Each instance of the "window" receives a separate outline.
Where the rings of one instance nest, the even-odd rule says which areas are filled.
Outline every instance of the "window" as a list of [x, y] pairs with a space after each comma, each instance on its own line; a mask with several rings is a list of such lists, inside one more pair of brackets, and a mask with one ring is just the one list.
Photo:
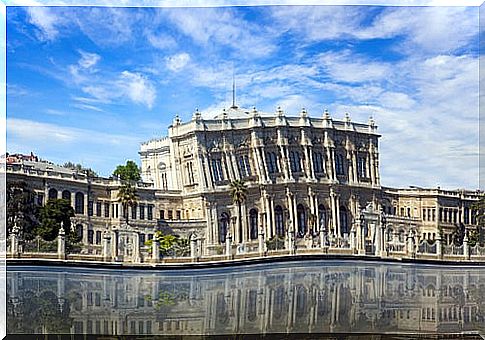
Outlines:
[[275, 207], [275, 218], [276, 230], [276, 234], [281, 237], [282, 236], [284, 236], [285, 232], [284, 227], [283, 210], [281, 206], [279, 206], [279, 205]]
[[44, 199], [44, 195], [39, 193], [37, 196], [37, 205], [42, 206], [43, 204]]
[[224, 177], [222, 169], [222, 160], [220, 159], [212, 159], [212, 163], [211, 163], [213, 178], [215, 182], [219, 182], [224, 180]]
[[241, 177], [246, 177], [251, 176], [251, 168], [249, 160], [249, 157], [246, 155], [240, 155], [238, 159], [238, 167]]
[[96, 231], [96, 243], [97, 245], [101, 244], [101, 240], [102, 236], [101, 231]]
[[274, 152], [267, 152], [266, 155], [266, 164], [267, 162], [268, 173], [274, 173], [279, 172], [277, 160], [278, 160], [277, 154]]
[[76, 232], [79, 239], [82, 239], [83, 237], [83, 226], [81, 224], [77, 224], [76, 227]]
[[65, 189], [62, 193], [62, 199], [68, 200], [70, 203], [71, 199], [71, 195], [70, 191], [66, 190]]
[[324, 206], [323, 205], [319, 205], [318, 208], [318, 224], [319, 230], [326, 230], [326, 210]]
[[349, 230], [348, 219], [347, 209], [343, 206], [341, 206], [340, 209], [340, 225], [341, 235], [339, 236], [343, 236], [344, 234], [348, 234]]
[[88, 200], [88, 216], [93, 216], [94, 212], [94, 202], [90, 200], [89, 202]]
[[140, 246], [144, 246], [145, 244], [146, 237], [145, 234], [140, 234], [139, 236]]
[[304, 206], [301, 204], [300, 203], [297, 207], [297, 215], [298, 233], [297, 237], [302, 237], [306, 234], [307, 230], [306, 219], [306, 215]]
[[145, 205], [140, 204], [139, 207], [140, 212], [139, 215], [140, 213], [140, 218], [141, 220], [145, 219]]
[[165, 210], [161, 210], [159, 211], [160, 213], [160, 219], [163, 219], [161, 220], [165, 219]]
[[292, 172], [300, 172], [302, 171], [301, 166], [301, 157], [299, 152], [295, 151], [291, 151], [290, 154], [290, 167]]
[[173, 219], [173, 211], [172, 210], [168, 210], [168, 219], [171, 220]]
[[177, 210], [176, 213], [177, 220], [180, 220], [181, 218], [181, 211], [179, 210]]
[[219, 223], [219, 241], [220, 243], [224, 243], [226, 240], [226, 236], [228, 228], [229, 222], [229, 215], [226, 213], [222, 213], [221, 216]]
[[344, 164], [343, 155], [341, 154], [336, 154], [335, 159], [335, 163], [336, 171], [337, 175], [344, 175], [345, 173], [344, 168]]
[[93, 240], [94, 232], [93, 230], [88, 230], [88, 242], [89, 244], [93, 244]]
[[102, 214], [101, 210], [102, 208], [102, 204], [99, 200], [96, 204], [96, 216], [100, 217]]
[[250, 238], [253, 240], [258, 238], [258, 225], [257, 227], [258, 221], [258, 210], [256, 209], [251, 209], [249, 213], [250, 234]]
[[190, 160], [190, 162], [187, 162], [185, 167], [186, 167], [187, 176], [189, 185], [194, 184], [195, 182], [193, 170], [193, 164]]
[[84, 214], [84, 194], [80, 192], [77, 192], [75, 196], [75, 213], [78, 214]]
[[366, 164], [367, 160], [365, 156], [359, 156], [358, 159], [358, 165], [357, 163], [358, 169], [358, 176], [362, 178], [367, 178], [367, 173]]
[[109, 217], [109, 207], [110, 207], [109, 203], [105, 202], [107, 203], [104, 203], [104, 215], [105, 217]]
[[132, 215], [131, 217], [134, 221], [137, 217], [137, 206], [136, 204], [132, 206], [131, 207], [131, 214], [132, 212], [131, 216]]
[[469, 224], [469, 209], [470, 208], [466, 207], [464, 209], [464, 222], [465, 224]]
[[153, 218], [153, 205], [148, 205], [147, 208], [147, 218], [148, 220], [152, 220]]
[[48, 195], [48, 200], [53, 200], [57, 199], [58, 195], [58, 193], [56, 189], [52, 188], [50, 190], [49, 188]]
[[317, 173], [324, 173], [325, 171], [325, 161], [322, 153], [320, 152], [315, 152], [313, 156], [314, 166], [314, 172]]

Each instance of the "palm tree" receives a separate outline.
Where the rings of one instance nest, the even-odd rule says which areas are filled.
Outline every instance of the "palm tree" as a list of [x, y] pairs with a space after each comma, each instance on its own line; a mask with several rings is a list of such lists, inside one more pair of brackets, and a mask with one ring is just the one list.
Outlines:
[[120, 187], [118, 193], [118, 198], [120, 201], [123, 207], [123, 211], [126, 219], [126, 223], [128, 224], [128, 207], [132, 207], [136, 205], [138, 197], [136, 193], [136, 189], [130, 183], [126, 183], [121, 186]]
[[238, 206], [238, 212], [237, 210], [238, 215], [239, 241], [240, 243], [242, 240], [242, 234], [241, 211], [241, 207], [242, 203], [246, 200], [247, 194], [247, 188], [243, 180], [242, 180], [237, 179], [230, 183], [231, 191], [231, 196], [233, 203], [237, 204]]

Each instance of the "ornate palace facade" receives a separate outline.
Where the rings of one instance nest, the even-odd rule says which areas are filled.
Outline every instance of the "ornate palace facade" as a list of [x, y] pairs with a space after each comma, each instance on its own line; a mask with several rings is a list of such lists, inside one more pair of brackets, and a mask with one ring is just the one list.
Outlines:
[[[347, 113], [344, 120], [334, 120], [326, 110], [319, 118], [309, 117], [304, 109], [296, 116], [287, 116], [279, 107], [275, 114], [266, 114], [233, 106], [211, 119], [205, 119], [197, 110], [189, 122], [183, 122], [177, 117], [169, 128], [167, 137], [142, 143], [140, 153], [143, 182], [138, 184], [139, 203], [124, 213], [117, 197], [120, 182], [112, 178], [92, 178], [80, 173], [33, 159], [10, 160], [7, 165], [8, 180], [25, 180], [35, 189], [39, 205], [49, 198], [68, 198], [77, 212], [74, 222], [86, 245], [93, 249], [100, 248], [104, 231], [129, 229], [137, 232], [136, 242], [142, 244], [158, 229], [168, 228], [185, 238], [196, 233], [201, 255], [212, 255], [234, 250], [238, 253], [257, 251], [262, 242], [278, 237], [286, 241], [285, 247], [311, 248], [329, 242], [357, 243], [358, 252], [384, 250], [384, 240], [404, 244], [408, 235], [421, 239], [434, 240], [442, 236], [445, 244], [450, 242], [457, 225], [473, 228], [475, 222], [471, 207], [481, 194], [475, 191], [451, 191], [417, 188], [403, 189], [383, 188], [380, 184], [379, 161], [379, 136], [376, 124], [372, 118], [365, 124], [352, 122]], [[243, 180], [247, 188], [247, 197], [240, 207], [231, 200], [230, 185], [234, 180]], [[128, 214], [128, 226], [124, 221]]]

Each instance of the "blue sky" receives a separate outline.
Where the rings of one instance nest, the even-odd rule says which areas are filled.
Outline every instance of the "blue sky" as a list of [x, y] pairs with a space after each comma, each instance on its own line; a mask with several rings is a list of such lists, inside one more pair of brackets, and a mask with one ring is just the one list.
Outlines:
[[7, 152], [33, 152], [44, 158], [61, 164], [67, 161], [80, 162], [105, 176], [126, 159], [138, 160], [139, 142], [165, 135], [176, 113], [186, 122], [197, 107], [208, 118], [231, 103], [232, 72], [236, 75], [238, 105], [272, 113], [279, 104], [290, 115], [296, 115], [304, 106], [311, 116], [319, 117], [326, 107], [335, 119], [341, 119], [347, 111], [354, 121], [366, 122], [371, 114], [376, 120], [382, 137], [380, 147], [381, 181], [383, 185], [405, 187], [409, 185], [450, 188], [464, 187], [475, 190], [478, 185], [478, 7], [259, 6], [253, 7], [185, 8], [37, 7], [7, 7]]

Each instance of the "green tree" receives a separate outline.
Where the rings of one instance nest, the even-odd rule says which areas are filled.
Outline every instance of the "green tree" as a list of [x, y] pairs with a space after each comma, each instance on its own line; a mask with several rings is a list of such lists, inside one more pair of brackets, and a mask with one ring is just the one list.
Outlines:
[[482, 194], [478, 202], [477, 202], [471, 206], [472, 210], [473, 213], [476, 218], [477, 230], [477, 241], [482, 245], [485, 241], [485, 232], [484, 234], [485, 226], [485, 194]]
[[63, 223], [63, 227], [66, 234], [66, 240], [70, 243], [75, 243], [79, 241], [76, 231], [71, 229], [71, 222], [70, 218], [75, 216], [74, 209], [73, 209], [69, 200], [61, 199], [47, 200], [46, 205], [40, 208], [40, 224], [36, 229], [36, 234], [46, 241], [51, 241], [57, 238], [61, 226], [61, 222]]
[[241, 208], [242, 204], [243, 204], [247, 197], [247, 188], [243, 180], [238, 180], [238, 179], [231, 182], [230, 187], [230, 193], [232, 200], [232, 202], [238, 206], [237, 214], [237, 218], [240, 238], [242, 234]]
[[125, 165], [118, 165], [116, 169], [114, 170], [113, 175], [114, 176], [125, 182], [131, 182], [131, 183], [140, 181], [141, 179], [141, 172], [138, 166], [134, 161], [130, 160], [128, 160]]
[[118, 196], [117, 196], [121, 203], [123, 208], [123, 213], [126, 220], [127, 225], [128, 223], [128, 207], [132, 207], [136, 205], [138, 198], [136, 191], [136, 188], [129, 183], [126, 183], [120, 187], [118, 191]]
[[[189, 243], [187, 239], [180, 238], [178, 235], [169, 234], [165, 234], [161, 231], [156, 231], [154, 235], [154, 239], [158, 240], [159, 244], [160, 254], [164, 256], [174, 254], [178, 256], [183, 256], [187, 255]], [[154, 240], [147, 240], [144, 244], [151, 248]]]
[[6, 193], [7, 199], [6, 205], [7, 213], [7, 238], [11, 232], [16, 222], [20, 232], [20, 236], [22, 239], [29, 240], [33, 239], [35, 235], [34, 230], [38, 224], [38, 209], [34, 202], [35, 200], [35, 195], [33, 191], [25, 181], [13, 181], [7, 183]]

